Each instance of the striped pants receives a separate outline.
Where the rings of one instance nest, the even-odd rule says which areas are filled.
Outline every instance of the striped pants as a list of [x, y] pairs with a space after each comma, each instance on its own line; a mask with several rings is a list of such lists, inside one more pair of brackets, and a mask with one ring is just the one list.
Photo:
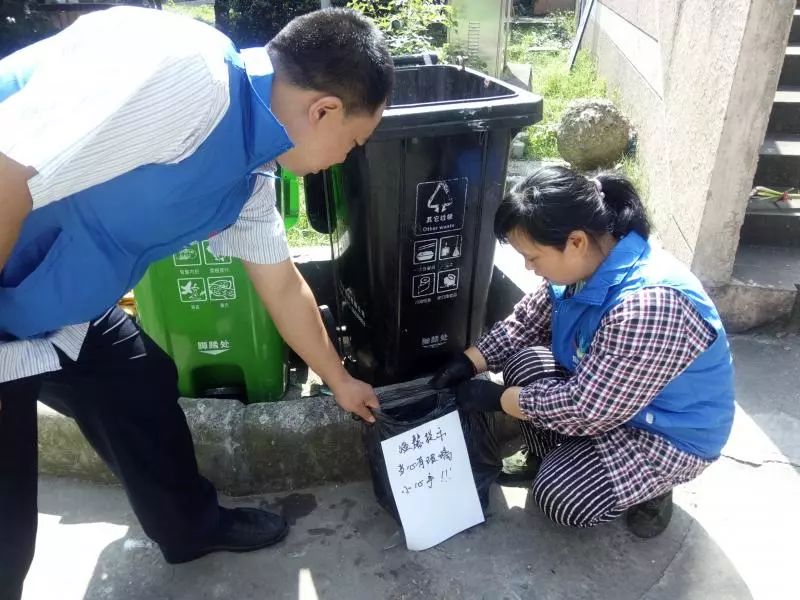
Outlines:
[[[526, 421], [520, 421], [523, 437], [531, 455], [542, 458], [542, 463], [533, 485], [532, 492], [534, 500], [547, 516], [558, 524], [575, 527], [589, 527], [615, 519], [626, 511], [619, 506], [609, 474], [591, 437], [568, 437], [549, 430], [537, 429]], [[550, 350], [542, 347], [535, 347], [522, 350], [507, 361], [503, 373], [506, 386], [524, 386], [542, 378], [567, 375], [565, 371], [556, 362]]]

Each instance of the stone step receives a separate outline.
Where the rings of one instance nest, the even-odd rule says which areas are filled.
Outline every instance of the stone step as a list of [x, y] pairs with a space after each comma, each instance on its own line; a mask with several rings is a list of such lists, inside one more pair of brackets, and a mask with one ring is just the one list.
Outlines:
[[741, 243], [734, 263], [733, 276], [729, 285], [709, 290], [717, 306], [724, 323], [729, 332], [741, 332], [790, 316], [799, 293], [794, 285], [800, 283], [800, 248], [792, 248], [764, 245], [750, 245]]
[[789, 44], [796, 44], [800, 43], [800, 9], [796, 8], [794, 12], [792, 26], [790, 32], [789, 40]]
[[800, 46], [796, 45], [789, 45], [786, 50], [784, 61], [779, 81], [779, 86], [800, 86]]
[[744, 283], [753, 284], [768, 288], [796, 293], [798, 284], [800, 284], [800, 248], [788, 248], [769, 245], [740, 245], [734, 264], [733, 279]]
[[788, 86], [779, 88], [776, 93], [771, 113], [767, 130], [768, 134], [795, 133], [800, 133], [800, 87], [792, 87]]
[[793, 200], [788, 203], [780, 202], [758, 198], [750, 198], [748, 204], [744, 221], [740, 234], [740, 243], [747, 245], [772, 246], [788, 248], [800, 248], [800, 200]]
[[[791, 248], [800, 248], [800, 202], [795, 202], [790, 206], [776, 203], [770, 200], [750, 199], [748, 205], [740, 235], [740, 245], [766, 245]], [[800, 188], [800, 134], [783, 134], [768, 134], [760, 152], [759, 161], [754, 180], [754, 185], [768, 187], [782, 191], [791, 188]]]
[[759, 160], [754, 180], [754, 186], [764, 186], [776, 189], [783, 190], [790, 188], [800, 188], [800, 134], [768, 134], [760, 150]]
[[800, 214], [784, 215], [777, 213], [747, 213], [740, 234], [740, 243], [748, 245], [771, 245], [775, 247], [800, 249]]

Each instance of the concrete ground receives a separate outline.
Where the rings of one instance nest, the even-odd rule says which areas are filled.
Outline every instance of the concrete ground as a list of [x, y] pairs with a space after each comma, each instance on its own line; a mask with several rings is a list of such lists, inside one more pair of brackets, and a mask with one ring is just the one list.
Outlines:
[[26, 583], [25, 600], [63, 600], [340, 599], [344, 600], [461, 598], [502, 599], [760, 599], [798, 598], [800, 475], [800, 337], [776, 330], [733, 338], [739, 407], [732, 437], [721, 458], [696, 481], [676, 489], [674, 522], [662, 536], [649, 541], [635, 539], [619, 521], [589, 530], [569, 530], [546, 521], [523, 489], [495, 487], [488, 521], [420, 554], [407, 551], [393, 522], [376, 503], [368, 481], [224, 501], [231, 505], [256, 505], [282, 511], [294, 526], [288, 539], [274, 548], [246, 555], [215, 554], [186, 565], [169, 566], [143, 535], [120, 488], [43, 477], [40, 495], [40, 526], [36, 558]]

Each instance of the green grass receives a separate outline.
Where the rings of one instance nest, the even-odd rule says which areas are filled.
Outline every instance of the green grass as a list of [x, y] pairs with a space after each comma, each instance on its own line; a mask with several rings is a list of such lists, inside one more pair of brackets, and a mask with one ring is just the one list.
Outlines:
[[567, 50], [539, 55], [533, 65], [533, 91], [543, 96], [544, 101], [543, 120], [528, 129], [529, 136], [526, 148], [526, 157], [537, 159], [553, 158], [559, 156], [557, 148], [556, 131], [564, 111], [570, 101], [580, 98], [607, 97], [607, 87], [605, 81], [598, 76], [595, 61], [587, 51], [579, 52], [572, 70], [566, 70]]
[[[532, 159], [558, 158], [556, 129], [566, 106], [572, 99], [594, 97], [607, 97], [608, 91], [605, 81], [598, 75], [596, 64], [590, 54], [585, 51], [579, 52], [572, 70], [568, 69], [567, 63], [570, 45], [575, 34], [575, 23], [574, 12], [559, 13], [553, 26], [533, 28], [517, 25], [512, 29], [507, 58], [512, 62], [526, 62], [532, 66], [532, 89], [544, 98], [543, 120], [529, 128], [525, 155]], [[535, 47], [559, 48], [551, 51], [534, 51]]]
[[648, 195], [648, 183], [643, 166], [637, 156], [625, 155], [620, 162], [619, 169], [634, 185], [641, 198], [645, 199]]
[[513, 26], [507, 52], [507, 59], [511, 62], [533, 62], [537, 53], [533, 48], [550, 48], [569, 49], [576, 32], [575, 16], [573, 12], [562, 12], [553, 16], [555, 24], [547, 26], [535, 26], [520, 24]]
[[324, 245], [325, 246], [329, 245], [330, 241], [330, 236], [315, 231], [309, 224], [305, 208], [305, 202], [301, 200], [300, 211], [297, 223], [287, 231], [287, 236], [290, 247], [303, 247]]
[[287, 237], [290, 247], [303, 247], [323, 245], [328, 246], [330, 242], [330, 235], [322, 234], [313, 229], [309, 223], [306, 209], [304, 188], [302, 179], [300, 179], [300, 203], [298, 220], [294, 226], [287, 230]]
[[208, 5], [198, 6], [187, 6], [182, 4], [178, 4], [171, 0], [163, 4], [163, 10], [191, 17], [213, 26], [215, 22], [214, 6], [212, 1]]

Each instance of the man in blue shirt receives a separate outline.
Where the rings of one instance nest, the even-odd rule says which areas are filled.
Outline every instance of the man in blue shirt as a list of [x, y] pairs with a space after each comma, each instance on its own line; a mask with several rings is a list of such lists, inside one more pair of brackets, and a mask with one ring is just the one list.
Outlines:
[[342, 408], [372, 422], [371, 408], [379, 406], [371, 387], [347, 374], [326, 334], [311, 291], [290, 260], [282, 221], [275, 207], [274, 181], [262, 174], [278, 164], [301, 176], [342, 161], [353, 147], [364, 144], [379, 121], [393, 86], [393, 65], [382, 36], [369, 21], [352, 11], [331, 8], [295, 19], [265, 47], [238, 51], [223, 34], [199, 22], [159, 11], [122, 7], [84, 16], [66, 31], [0, 60], [0, 532], [0, 598], [18, 598], [33, 552], [36, 528], [36, 397], [74, 418], [87, 438], [122, 482], [146, 533], [159, 544], [168, 562], [185, 562], [216, 550], [249, 551], [275, 543], [289, 530], [282, 517], [256, 509], [228, 510], [218, 506], [215, 489], [197, 471], [189, 430], [179, 407], [175, 365], [115, 304], [140, 278], [149, 264], [209, 235], [214, 254], [240, 257], [284, 339], [328, 385]]

